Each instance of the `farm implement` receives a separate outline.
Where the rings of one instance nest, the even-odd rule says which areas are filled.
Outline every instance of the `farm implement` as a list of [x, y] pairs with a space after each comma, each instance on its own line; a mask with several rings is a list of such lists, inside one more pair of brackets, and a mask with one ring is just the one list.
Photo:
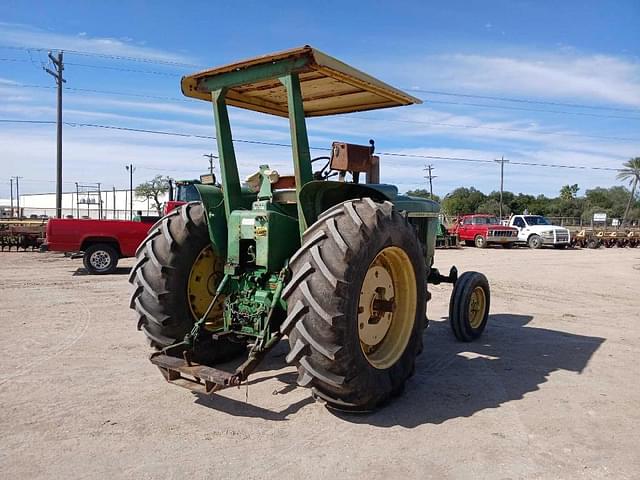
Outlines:
[[17, 251], [22, 248], [25, 252], [28, 249], [34, 250], [38, 249], [45, 239], [46, 220], [0, 220], [0, 251], [11, 251], [12, 247]]

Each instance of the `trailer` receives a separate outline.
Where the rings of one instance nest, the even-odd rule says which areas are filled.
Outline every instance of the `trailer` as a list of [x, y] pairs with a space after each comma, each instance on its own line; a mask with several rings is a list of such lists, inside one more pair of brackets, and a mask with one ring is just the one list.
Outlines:
[[596, 249], [602, 247], [608, 248], [615, 247], [623, 248], [624, 247], [635, 248], [640, 247], [640, 228], [634, 226], [634, 228], [610, 230], [602, 229], [591, 229], [585, 228], [571, 232], [571, 245], [575, 247]]
[[3, 219], [0, 222], [0, 251], [5, 251], [5, 247], [9, 252], [13, 247], [17, 251], [22, 248], [25, 252], [28, 249], [34, 250], [39, 249], [44, 241], [47, 221], [46, 219], [31, 220]]

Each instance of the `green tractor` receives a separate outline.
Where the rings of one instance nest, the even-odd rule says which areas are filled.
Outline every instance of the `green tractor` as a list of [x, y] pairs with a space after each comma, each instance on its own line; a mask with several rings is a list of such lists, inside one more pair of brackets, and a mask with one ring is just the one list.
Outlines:
[[[141, 328], [155, 350], [150, 358], [168, 381], [206, 394], [243, 383], [269, 350], [287, 336], [290, 348], [286, 361], [298, 368], [298, 385], [311, 388], [314, 397], [337, 409], [356, 411], [371, 410], [399, 393], [414, 370], [416, 356], [421, 352], [426, 324], [427, 283], [453, 282], [449, 316], [455, 337], [468, 342], [482, 334], [488, 319], [490, 295], [487, 279], [481, 273], [467, 272], [458, 277], [454, 266], [445, 277], [433, 265], [439, 206], [433, 201], [401, 195], [395, 186], [379, 183], [379, 161], [372, 142], [365, 146], [333, 142], [330, 156], [311, 159], [305, 118], [421, 103], [416, 99], [309, 46], [271, 54], [182, 77], [183, 94], [213, 103], [222, 186], [195, 182], [200, 200], [180, 205], [157, 222], [139, 248], [129, 281], [136, 287], [130, 300]], [[244, 184], [240, 181], [228, 115], [228, 105], [289, 118], [295, 175], [285, 176], [263, 164]], [[235, 357], [237, 367], [222, 369]]]

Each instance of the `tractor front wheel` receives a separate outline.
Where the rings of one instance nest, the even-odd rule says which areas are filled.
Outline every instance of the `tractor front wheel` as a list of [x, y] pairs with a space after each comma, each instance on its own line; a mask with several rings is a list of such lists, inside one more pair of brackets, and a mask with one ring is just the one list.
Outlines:
[[[138, 314], [138, 329], [143, 331], [154, 348], [160, 349], [181, 341], [192, 328], [194, 323], [204, 315], [223, 276], [223, 260], [212, 247], [208, 232], [205, 210], [200, 202], [190, 202], [175, 209], [155, 224], [136, 252], [136, 263], [131, 272], [129, 280], [135, 288], [131, 298], [130, 306]], [[212, 340], [210, 336], [202, 334], [195, 351], [196, 359], [204, 363], [212, 363], [226, 360], [242, 352], [245, 348], [244, 344], [236, 343], [226, 339]], [[222, 298], [220, 298], [207, 317], [205, 329], [215, 329], [222, 326]]]
[[449, 308], [449, 319], [452, 330], [457, 339], [464, 342], [469, 342], [479, 337], [485, 329], [488, 319], [490, 303], [490, 291], [487, 278], [482, 273], [469, 271], [464, 273], [458, 278], [452, 291]]
[[329, 406], [342, 410], [363, 411], [371, 410], [402, 391], [404, 384], [414, 371], [415, 358], [422, 348], [422, 335], [426, 314], [426, 272], [422, 249], [413, 228], [405, 217], [395, 210], [390, 202], [376, 203], [368, 198], [341, 203], [326, 211], [304, 234], [302, 247], [291, 259], [292, 278], [282, 294], [288, 305], [288, 315], [281, 327], [282, 333], [289, 335], [290, 351], [286, 361], [297, 365], [300, 385], [311, 387], [314, 395], [326, 401]]

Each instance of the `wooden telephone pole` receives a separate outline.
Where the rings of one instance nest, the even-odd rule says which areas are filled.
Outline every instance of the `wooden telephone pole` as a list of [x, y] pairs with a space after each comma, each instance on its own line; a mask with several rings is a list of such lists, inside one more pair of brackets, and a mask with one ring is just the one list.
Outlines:
[[499, 211], [500, 221], [502, 221], [503, 213], [503, 196], [504, 164], [509, 162], [509, 160], [504, 160], [504, 156], [494, 161], [500, 164], [500, 194]]
[[433, 199], [433, 191], [432, 180], [438, 176], [432, 175], [432, 171], [434, 167], [430, 164], [424, 168], [423, 170], [428, 171], [428, 173], [424, 178], [429, 180], [430, 194], [430, 198]]
[[208, 154], [203, 154], [203, 156], [208, 158], [209, 160], [210, 170], [210, 174], [213, 175], [213, 168], [214, 170], [213, 162], [213, 158], [217, 159], [220, 158], [212, 153]]
[[56, 175], [56, 218], [62, 218], [62, 88], [62, 84], [66, 82], [62, 73], [64, 69], [63, 60], [63, 52], [59, 50], [57, 57], [53, 57], [52, 52], [48, 52], [48, 58], [52, 61], [55, 71], [42, 67], [46, 72], [55, 78], [57, 85], [57, 152]]

